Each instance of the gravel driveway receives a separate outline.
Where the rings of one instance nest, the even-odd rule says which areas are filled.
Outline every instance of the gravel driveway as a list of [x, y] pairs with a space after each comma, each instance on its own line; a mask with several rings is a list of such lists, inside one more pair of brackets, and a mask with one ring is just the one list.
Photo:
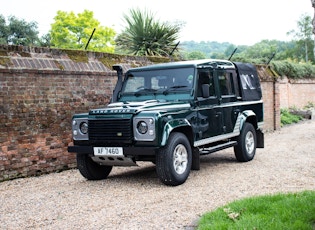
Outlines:
[[292, 192], [306, 190], [315, 190], [315, 121], [306, 121], [299, 124], [288, 126], [272, 133], [265, 134], [265, 149], [257, 149], [254, 160], [247, 163], [238, 163], [235, 159], [232, 148], [201, 157], [201, 171], [192, 171], [187, 181], [183, 185], [175, 187], [169, 187], [162, 184], [157, 177], [154, 165], [150, 163], [141, 163], [140, 167], [114, 168], [108, 179], [101, 181], [86, 181], [77, 170], [70, 170], [38, 177], [19, 179], [0, 183], [0, 219], [1, 229], [128, 229], [193, 229], [199, 217], [204, 213], [234, 200], [250, 196], [283, 192]]

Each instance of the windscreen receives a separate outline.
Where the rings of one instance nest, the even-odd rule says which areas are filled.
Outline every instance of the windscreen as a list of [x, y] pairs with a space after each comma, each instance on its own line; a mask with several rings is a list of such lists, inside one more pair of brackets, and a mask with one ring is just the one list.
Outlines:
[[122, 94], [132, 94], [136, 93], [140, 95], [142, 94], [155, 93], [165, 93], [179, 91], [189, 91], [193, 88], [194, 74], [194, 68], [178, 68], [176, 69], [161, 69], [157, 70], [135, 71], [129, 71], [126, 75], [121, 93]]

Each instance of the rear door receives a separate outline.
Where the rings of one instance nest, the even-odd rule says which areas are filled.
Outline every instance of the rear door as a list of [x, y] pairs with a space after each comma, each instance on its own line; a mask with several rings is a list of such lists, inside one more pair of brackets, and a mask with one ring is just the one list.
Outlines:
[[219, 70], [218, 69], [217, 74], [219, 93], [219, 102], [223, 112], [223, 133], [229, 133], [233, 132], [234, 128], [240, 109], [239, 98], [240, 100], [239, 93], [237, 77], [235, 70]]

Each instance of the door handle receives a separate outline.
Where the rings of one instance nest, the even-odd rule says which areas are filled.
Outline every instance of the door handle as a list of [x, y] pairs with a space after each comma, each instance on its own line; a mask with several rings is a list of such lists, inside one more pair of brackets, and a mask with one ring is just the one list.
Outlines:
[[222, 115], [222, 112], [217, 112], [215, 115], [216, 118]]

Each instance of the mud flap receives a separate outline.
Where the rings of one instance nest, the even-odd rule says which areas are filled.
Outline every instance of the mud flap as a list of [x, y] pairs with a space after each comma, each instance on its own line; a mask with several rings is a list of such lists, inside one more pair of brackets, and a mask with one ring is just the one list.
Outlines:
[[257, 142], [257, 148], [264, 148], [264, 133], [260, 130], [256, 130]]
[[193, 148], [192, 155], [192, 163], [191, 170], [200, 170], [200, 156], [199, 149], [197, 148]]

